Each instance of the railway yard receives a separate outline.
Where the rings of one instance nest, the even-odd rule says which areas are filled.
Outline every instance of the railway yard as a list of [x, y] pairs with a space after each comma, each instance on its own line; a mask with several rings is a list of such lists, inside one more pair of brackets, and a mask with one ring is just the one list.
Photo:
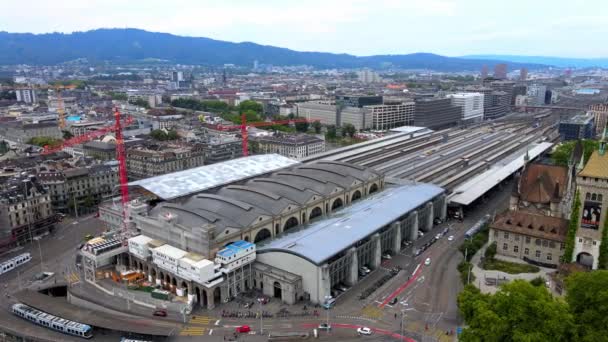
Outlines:
[[536, 144], [542, 142], [553, 141], [558, 138], [555, 120], [550, 117], [539, 115], [534, 117], [498, 121], [464, 129], [454, 128], [439, 131], [390, 135], [383, 138], [369, 142], [363, 146], [352, 146], [327, 152], [308, 159], [307, 161], [324, 159], [351, 163], [366, 167], [370, 167], [385, 174], [387, 178], [432, 183], [444, 188], [450, 192], [473, 177], [516, 156], [523, 155]]

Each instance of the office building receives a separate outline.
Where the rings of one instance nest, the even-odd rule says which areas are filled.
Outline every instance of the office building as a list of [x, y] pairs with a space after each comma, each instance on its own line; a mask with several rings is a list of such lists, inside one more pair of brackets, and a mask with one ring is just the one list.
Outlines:
[[357, 72], [357, 76], [359, 81], [365, 84], [376, 83], [381, 82], [381, 79], [377, 73], [367, 68]]
[[593, 115], [589, 113], [584, 114], [579, 114], [575, 116], [570, 118], [566, 118], [560, 121], [558, 130], [563, 140], [593, 139], [596, 135], [596, 131], [594, 119]]
[[101, 161], [105, 161], [114, 160], [116, 157], [116, 147], [115, 143], [99, 141], [90, 141], [83, 144], [83, 149], [84, 155], [94, 158]]
[[367, 95], [336, 95], [336, 102], [346, 107], [354, 107], [361, 108], [365, 106], [376, 105], [383, 104], [383, 96]]
[[589, 106], [589, 111], [594, 117], [596, 128], [596, 136], [602, 134], [604, 129], [607, 125], [608, 121], [608, 102], [606, 103], [602, 103], [594, 104]]
[[606, 152], [607, 137], [604, 133], [600, 142], [600, 149], [593, 152], [588, 162], [582, 167], [582, 161], [577, 178], [577, 183], [579, 198], [581, 205], [578, 220], [573, 257], [572, 262], [576, 262], [590, 269], [597, 269], [601, 245], [603, 241], [603, 230], [606, 229], [606, 214], [608, 207], [608, 156]]
[[243, 149], [242, 146], [242, 139], [232, 135], [218, 134], [220, 135], [210, 136], [200, 143], [203, 153], [204, 164], [212, 164], [241, 157]]
[[501, 79], [507, 79], [507, 74], [508, 70], [507, 68], [507, 64], [502, 63], [500, 64], [495, 65], [494, 70], [494, 78]]
[[439, 129], [454, 126], [459, 124], [463, 115], [463, 109], [460, 107], [452, 105], [452, 100], [449, 98], [420, 98], [415, 100], [415, 106], [414, 125], [434, 129]]
[[[342, 126], [346, 124], [351, 124], [358, 130], [367, 129], [372, 127], [372, 122], [371, 111], [363, 109], [363, 106], [359, 107], [355, 106], [343, 106], [345, 105], [336, 106], [335, 102], [311, 102], [296, 103], [296, 108], [297, 116], [301, 117], [310, 118], [317, 120], [321, 123], [327, 125], [331, 125]], [[382, 100], [378, 103], [371, 103], [374, 104], [381, 104]]]
[[325, 141], [315, 136], [304, 134], [284, 134], [279, 132], [269, 136], [251, 137], [250, 140], [258, 144], [256, 153], [274, 153], [298, 160], [320, 153], [325, 152]]
[[388, 130], [396, 127], [413, 125], [415, 110], [415, 102], [404, 102], [402, 103], [390, 103], [379, 105], [375, 105], [365, 106], [364, 109], [371, 112], [372, 124], [372, 129], [377, 130]]
[[527, 94], [529, 101], [529, 105], [541, 106], [545, 104], [546, 104], [546, 98], [547, 86], [538, 84], [534, 84], [529, 86], [527, 90]]
[[186, 146], [182, 145], [160, 144], [157, 145], [151, 144], [146, 146], [137, 146], [127, 149], [126, 153], [127, 157], [127, 173], [129, 178], [134, 180], [139, 179], [153, 177], [196, 167], [204, 165], [204, 159], [202, 146], [198, 145]]
[[463, 124], [477, 123], [483, 121], [484, 115], [484, 94], [480, 93], [457, 93], [447, 95], [447, 97], [451, 99], [453, 105], [462, 108], [462, 115], [461, 120]]
[[50, 195], [48, 189], [42, 185], [36, 177], [31, 175], [19, 175], [10, 179], [0, 187], [0, 250], [6, 250], [29, 241], [34, 237], [52, 231], [57, 220], [57, 218], [52, 209]]
[[26, 89], [16, 89], [15, 91], [16, 97], [18, 102], [22, 102], [30, 104], [36, 104], [37, 102], [37, 97], [35, 89], [28, 88]]
[[492, 103], [492, 92], [495, 91], [491, 88], [486, 86], [469, 86], [465, 87], [464, 92], [469, 93], [479, 93], [483, 94], [484, 118], [487, 116], [486, 111], [491, 107]]
[[523, 84], [518, 84], [513, 86], [512, 98], [511, 99], [511, 104], [514, 105], [516, 100], [517, 96], [521, 95], [526, 96], [527, 94], [527, 86]]
[[510, 105], [513, 101], [513, 99], [514, 89], [515, 83], [510, 81], [492, 81], [487, 84], [487, 86], [488, 86], [495, 91], [501, 91], [507, 93], [508, 97], [508, 102]]
[[510, 100], [511, 96], [507, 93], [503, 91], [493, 91], [491, 94], [491, 100], [490, 107], [486, 108], [485, 111], [484, 118], [490, 120], [499, 118], [506, 115], [510, 112]]
[[528, 69], [524, 67], [523, 66], [520, 70], [520, 75], [519, 80], [523, 82], [527, 80], [528, 74]]

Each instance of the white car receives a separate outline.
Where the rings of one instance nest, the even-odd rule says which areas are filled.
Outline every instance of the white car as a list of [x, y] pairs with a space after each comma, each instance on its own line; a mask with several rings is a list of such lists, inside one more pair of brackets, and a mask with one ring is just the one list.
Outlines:
[[440, 233], [436, 235], [435, 238], [437, 240], [438, 240], [442, 237], [442, 233], [441, 235]]
[[382, 258], [388, 260], [392, 259], [391, 255], [387, 253], [383, 255], [382, 254]]
[[427, 266], [431, 264], [431, 259], [429, 258], [428, 257], [425, 261], [425, 265], [427, 265]]
[[448, 237], [448, 241], [453, 241], [454, 237], [455, 236], [451, 235]]
[[372, 334], [372, 330], [370, 328], [366, 327], [361, 327], [357, 329], [357, 333], [361, 335], [370, 335]]

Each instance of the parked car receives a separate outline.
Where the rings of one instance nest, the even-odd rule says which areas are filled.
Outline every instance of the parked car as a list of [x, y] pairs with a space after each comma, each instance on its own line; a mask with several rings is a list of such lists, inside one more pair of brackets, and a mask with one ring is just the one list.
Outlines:
[[167, 310], [163, 309], [158, 309], [153, 312], [153, 316], [163, 317], [167, 317], [168, 313], [167, 314]]
[[321, 323], [320, 325], [319, 323], [318, 329], [320, 330], [331, 331], [332, 328], [330, 324], [326, 323]]
[[361, 327], [357, 329], [357, 333], [360, 335], [370, 335], [372, 334], [372, 330], [370, 328], [366, 327]]
[[419, 237], [423, 237], [424, 235], [425, 234], [421, 231], [418, 231], [418, 235]]
[[428, 257], [425, 261], [425, 265], [427, 265], [427, 266], [431, 264], [431, 259], [429, 258]]
[[396, 297], [392, 299], [389, 303], [391, 305], [395, 305], [398, 301], [399, 300], [398, 297]]
[[362, 266], [361, 269], [362, 270], [367, 274], [371, 273], [371, 270], [366, 266]]
[[439, 233], [437, 235], [436, 233], [435, 239], [438, 240], [443, 236], [441, 235], [443, 234]]
[[339, 284], [335, 287], [339, 290], [343, 292], [347, 291], [350, 288], [342, 284]]
[[243, 326], [236, 327], [236, 330], [234, 330], [238, 333], [249, 333], [251, 330], [250, 326], [246, 325], [241, 325]]
[[446, 235], [449, 231], [449, 227], [447, 227], [442, 231], [442, 235]]
[[453, 241], [454, 240], [454, 236], [452, 235], [451, 234], [448, 238], [448, 241]]
[[416, 249], [414, 252], [414, 256], [416, 257], [420, 255], [422, 252], [422, 250], [420, 249]]
[[388, 260], [392, 259], [391, 255], [387, 253], [386, 253], [382, 255], [382, 258]]

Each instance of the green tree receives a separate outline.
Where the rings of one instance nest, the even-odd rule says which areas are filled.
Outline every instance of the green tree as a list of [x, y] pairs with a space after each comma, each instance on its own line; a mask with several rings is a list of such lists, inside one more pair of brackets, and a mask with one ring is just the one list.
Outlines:
[[70, 131], [64, 130], [62, 130], [63, 139], [65, 139], [63, 140], [69, 139], [73, 137], [73, 135]]
[[0, 91], [0, 100], [16, 100], [16, 94], [14, 91], [10, 90], [2, 90], [4, 91]]
[[167, 140], [167, 133], [164, 131], [160, 129], [156, 129], [156, 130], [151, 131], [150, 135], [153, 139], [161, 141], [163, 141]]
[[494, 259], [496, 252], [497, 245], [496, 242], [493, 242], [486, 248], [485, 253], [484, 255], [486, 259]]
[[356, 132], [356, 128], [352, 124], [348, 123], [342, 126], [342, 135], [345, 137], [349, 136], [347, 137], [353, 138]]
[[309, 127], [309, 123], [307, 122], [297, 122], [296, 121], [295, 126], [296, 131], [301, 132], [307, 132]]
[[321, 132], [322, 126], [320, 122], [318, 121], [314, 121], [312, 124], [313, 129], [314, 129], [316, 134], [320, 134]]
[[572, 341], [573, 333], [575, 326], [573, 317], [568, 310], [568, 306], [562, 301], [554, 299], [545, 287], [536, 287], [524, 280], [516, 280], [510, 283], [503, 285], [499, 291], [493, 295], [484, 296], [467, 287], [458, 297], [459, 308], [466, 320], [467, 326], [458, 340], [463, 342], [474, 341], [526, 341], [533, 342], [556, 341]]
[[[556, 165], [568, 166], [569, 161], [573, 150], [576, 144], [576, 141], [568, 141], [562, 143], [556, 147], [556, 149], [552, 152], [551, 157], [553, 161]], [[583, 145], [584, 149], [584, 155], [585, 161], [588, 161], [593, 151], [599, 148], [598, 141], [594, 140], [582, 140]]]
[[52, 137], [45, 136], [41, 136], [39, 137], [34, 137], [30, 139], [27, 143], [33, 145], [39, 146], [41, 147], [48, 146], [52, 147], [57, 146], [63, 141], [60, 139], [56, 139]]
[[95, 204], [94, 198], [93, 198], [91, 194], [87, 194], [87, 195], [84, 200], [83, 205], [87, 208], [92, 208]]
[[608, 271], [601, 270], [592, 272], [580, 272], [570, 275], [566, 280], [566, 300], [577, 325], [578, 337], [575, 341], [589, 342], [604, 341], [608, 341]]
[[173, 130], [169, 130], [167, 134], [167, 140], [175, 140], [179, 139], [179, 135], [177, 131], [172, 129]]
[[329, 140], [333, 140], [337, 138], [337, 130], [335, 125], [328, 125], [327, 128], [326, 138]]
[[252, 111], [256, 113], [257, 114], [261, 114], [263, 111], [263, 105], [255, 101], [251, 100], [247, 100], [240, 102], [240, 103], [238, 107], [238, 112], [241, 113], [248, 111]]
[[573, 257], [576, 234], [578, 226], [578, 222], [581, 203], [580, 199], [580, 195], [578, 190], [575, 195], [575, 200], [573, 208], [571, 213], [565, 245], [565, 249], [562, 258], [562, 263], [568, 263], [572, 261]]
[[243, 112], [242, 113], [242, 114], [233, 115], [228, 119], [231, 121], [237, 124], [241, 124], [241, 115], [244, 114], [246, 118], [246, 122], [258, 122], [263, 120], [261, 118], [255, 111], [251, 110], [247, 110]]
[[108, 94], [112, 99], [113, 100], [122, 101], [126, 101], [128, 100], [128, 96], [124, 93], [110, 92]]
[[605, 219], [603, 228], [602, 233], [602, 237], [600, 247], [600, 251], [598, 259], [598, 268], [603, 269], [608, 269], [608, 214]]
[[138, 99], [130, 100], [129, 103], [131, 104], [148, 109], [150, 108], [148, 101], [145, 100], [141, 98], [136, 98]]

